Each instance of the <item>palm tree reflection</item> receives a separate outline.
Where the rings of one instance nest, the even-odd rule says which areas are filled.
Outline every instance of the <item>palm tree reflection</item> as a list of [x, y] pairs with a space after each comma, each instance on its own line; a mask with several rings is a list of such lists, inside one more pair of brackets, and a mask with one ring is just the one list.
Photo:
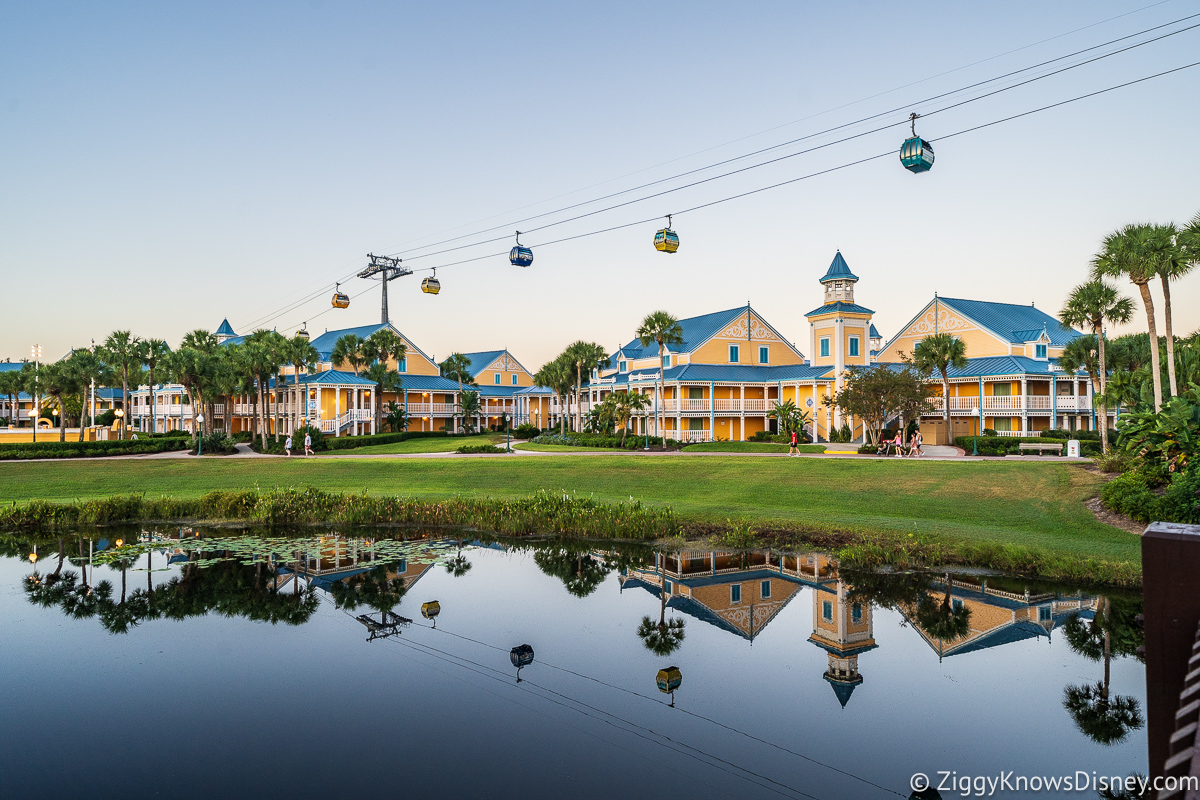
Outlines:
[[1072, 615], [1064, 625], [1063, 633], [1070, 648], [1087, 659], [1103, 662], [1103, 680], [1094, 684], [1068, 685], [1064, 690], [1063, 705], [1081, 732], [1100, 744], [1111, 745], [1123, 741], [1130, 731], [1140, 729], [1144, 723], [1136, 697], [1110, 694], [1110, 668], [1112, 655], [1124, 656], [1134, 654], [1137, 646], [1136, 627], [1122, 610], [1114, 611], [1111, 599], [1103, 596], [1098, 599], [1094, 617], [1085, 624], [1078, 614]]

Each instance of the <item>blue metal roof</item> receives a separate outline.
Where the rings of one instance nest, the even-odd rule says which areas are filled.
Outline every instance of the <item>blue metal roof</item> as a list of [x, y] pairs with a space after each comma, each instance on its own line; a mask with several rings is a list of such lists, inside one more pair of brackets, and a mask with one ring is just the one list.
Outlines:
[[[831, 375], [833, 366], [814, 366], [806, 364], [787, 365], [693, 364], [689, 364], [663, 370], [663, 381], [668, 382], [732, 382], [765, 383], [819, 380]], [[628, 383], [632, 377], [635, 383], [639, 380], [655, 380], [658, 376], [658, 370], [640, 370], [615, 376], [617, 384]]]
[[831, 685], [842, 708], [845, 708], [851, 696], [856, 685], [860, 684], [864, 681], [861, 676], [852, 682], [839, 680], [835, 681], [826, 674], [824, 678]]
[[[682, 353], [691, 352], [739, 317], [752, 310], [748, 305], [735, 308], [680, 320], [679, 324], [683, 330], [683, 344], [671, 348], [671, 352]], [[636, 337], [620, 349], [632, 358], [651, 357], [658, 354], [658, 345], [654, 341], [644, 348]]]
[[503, 350], [494, 350], [492, 351], [483, 351], [460, 354], [467, 357], [470, 362], [469, 370], [475, 378], [494, 361], [506, 352]]
[[818, 315], [838, 312], [859, 313], [872, 314], [876, 312], [860, 305], [838, 301], [831, 303], [828, 303], [809, 312], [804, 316], [809, 317]]
[[1044, 329], [1048, 335], [1052, 346], [1061, 347], [1083, 334], [1063, 325], [1056, 318], [1033, 306], [983, 301], [946, 298], [938, 298], [939, 301], [1014, 344], [1020, 344], [1037, 338]]
[[220, 336], [227, 336], [232, 337], [237, 335], [232, 328], [226, 317], [215, 332], [215, 335]]
[[851, 272], [847, 264], [839, 250], [838, 250], [826, 273], [820, 280], [821, 284], [832, 280], [848, 280], [857, 281], [858, 277]]
[[381, 323], [368, 325], [326, 332], [312, 339], [311, 343], [317, 350], [323, 360], [329, 360], [338, 339], [346, 335], [357, 335], [364, 340], [377, 331], [391, 326]]
[[[1045, 361], [1021, 356], [1010, 356], [969, 357], [967, 366], [961, 370], [952, 367], [948, 372], [951, 378], [996, 376], [1001, 375], [1035, 375], [1048, 376], [1055, 373], [1070, 378], [1070, 373], [1052, 369], [1057, 363], [1057, 358]], [[1081, 370], [1076, 373], [1077, 376], [1085, 376], [1087, 372]]]
[[880, 334], [874, 324], [872, 323], [869, 328], [869, 337], [873, 339], [882, 338]]
[[446, 392], [458, 392], [458, 386], [456, 381], [437, 375], [412, 375], [401, 373], [400, 377], [404, 389], [412, 390]]
[[376, 386], [374, 382], [362, 376], [357, 376], [350, 372], [335, 370], [328, 370], [323, 372], [303, 375], [299, 381], [303, 384], [327, 384]]
[[4, 372], [11, 371], [18, 371], [22, 369], [25, 362], [0, 362], [0, 371]]

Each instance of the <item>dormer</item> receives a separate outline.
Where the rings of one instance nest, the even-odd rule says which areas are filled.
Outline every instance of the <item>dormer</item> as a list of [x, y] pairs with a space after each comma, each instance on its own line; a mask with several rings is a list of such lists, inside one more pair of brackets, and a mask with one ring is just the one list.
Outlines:
[[854, 304], [854, 284], [859, 280], [850, 270], [839, 249], [836, 254], [827, 272], [820, 280], [825, 289], [824, 304], [840, 302]]

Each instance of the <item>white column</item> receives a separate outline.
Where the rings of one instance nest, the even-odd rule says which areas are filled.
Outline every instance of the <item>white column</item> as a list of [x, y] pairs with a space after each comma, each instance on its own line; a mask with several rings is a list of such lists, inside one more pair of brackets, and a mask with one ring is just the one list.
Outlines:
[[[840, 391], [843, 385], [844, 357], [844, 343], [845, 333], [844, 322], [840, 319], [836, 319], [834, 330], [834, 349], [835, 373], [834, 394]], [[841, 428], [841, 411], [835, 406], [833, 410], [833, 425]]]
[[1027, 436], [1029, 427], [1028, 416], [1028, 405], [1029, 407], [1027, 380], [1026, 376], [1022, 374], [1020, 387], [1021, 389], [1021, 425], [1022, 437]]
[[341, 405], [341, 399], [342, 391], [340, 387], [335, 390], [335, 436], [340, 437], [340, 426], [338, 423], [338, 418], [340, 417]]

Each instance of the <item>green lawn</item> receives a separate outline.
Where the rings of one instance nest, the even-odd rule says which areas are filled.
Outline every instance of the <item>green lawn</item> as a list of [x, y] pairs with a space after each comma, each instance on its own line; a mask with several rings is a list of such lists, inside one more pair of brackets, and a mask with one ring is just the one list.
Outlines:
[[453, 452], [460, 447], [502, 443], [505, 437], [497, 434], [485, 434], [487, 435], [468, 436], [417, 438], [389, 444], [374, 445], [321, 454], [338, 456], [351, 455], [412, 454]]
[[547, 444], [527, 442], [522, 444], [514, 445], [514, 449], [541, 452], [574, 453], [599, 452], [625, 452], [620, 448], [600, 448]]
[[[789, 445], [766, 442], [734, 442], [707, 442], [690, 445], [684, 448], [688, 452], [760, 453], [772, 453], [787, 454]], [[822, 453], [826, 449], [824, 445], [800, 444], [797, 450], [802, 453]]]
[[22, 463], [0, 462], [0, 504], [38, 499], [61, 501], [136, 492], [152, 495], [197, 496], [214, 489], [313, 485], [327, 490], [400, 494], [423, 498], [442, 498], [455, 495], [522, 496], [541, 488], [582, 492], [613, 501], [635, 498], [651, 504], [669, 505], [686, 519], [713, 522], [745, 520], [757, 525], [828, 531], [932, 534], [963, 542], [1021, 545], [1064, 555], [1141, 563], [1138, 537], [1096, 521], [1082, 503], [1096, 494], [1103, 479], [1076, 466], [1058, 463], [936, 462], [873, 460], [693, 458], [677, 455], [640, 456], [616, 454], [600, 458], [561, 457], [441, 460], [403, 459], [143, 459]]

